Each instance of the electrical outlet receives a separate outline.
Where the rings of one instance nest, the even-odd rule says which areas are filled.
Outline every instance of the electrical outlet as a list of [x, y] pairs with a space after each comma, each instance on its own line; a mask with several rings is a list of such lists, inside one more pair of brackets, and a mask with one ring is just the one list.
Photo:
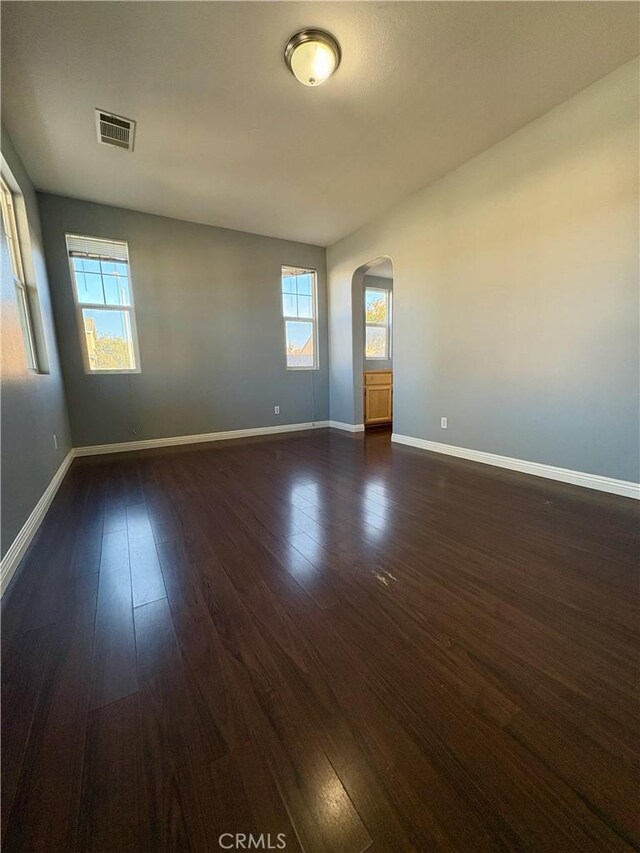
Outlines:
[[441, 428], [443, 429], [447, 429], [448, 427], [448, 421], [447, 417], [441, 417]]
[[57, 435], [55, 434], [53, 434], [53, 438], [54, 448], [56, 449], [58, 448]]
[[274, 405], [274, 414], [278, 415], [279, 413], [280, 415], [280, 408], [277, 404], [275, 407]]

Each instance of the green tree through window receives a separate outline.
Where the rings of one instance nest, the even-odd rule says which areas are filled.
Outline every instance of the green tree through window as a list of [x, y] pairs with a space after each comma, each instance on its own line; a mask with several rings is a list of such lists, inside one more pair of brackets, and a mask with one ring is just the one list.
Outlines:
[[365, 288], [365, 359], [389, 359], [389, 352], [390, 302], [390, 291], [379, 288]]

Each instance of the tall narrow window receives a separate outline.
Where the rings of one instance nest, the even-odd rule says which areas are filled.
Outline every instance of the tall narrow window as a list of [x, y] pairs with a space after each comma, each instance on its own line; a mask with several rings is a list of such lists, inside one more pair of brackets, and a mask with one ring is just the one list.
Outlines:
[[283, 313], [285, 329], [285, 341], [286, 365], [288, 369], [318, 369], [317, 322], [317, 274], [315, 270], [287, 266], [283, 266], [281, 280]]
[[3, 178], [0, 178], [0, 194], [3, 228], [6, 238], [13, 280], [16, 292], [18, 310], [28, 366], [30, 370], [38, 371], [38, 364], [33, 325], [24, 271], [17, 221], [14, 196]]
[[366, 325], [365, 354], [365, 359], [390, 359], [390, 331], [391, 309], [391, 292], [380, 288], [366, 288], [365, 290], [365, 321]]
[[140, 371], [133, 298], [127, 246], [125, 242], [68, 234], [66, 238], [85, 367], [87, 373], [128, 373]]

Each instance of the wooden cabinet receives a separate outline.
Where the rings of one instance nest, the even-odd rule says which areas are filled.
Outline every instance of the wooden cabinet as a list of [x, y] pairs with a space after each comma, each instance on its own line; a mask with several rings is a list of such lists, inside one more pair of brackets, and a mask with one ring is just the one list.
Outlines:
[[393, 375], [391, 371], [380, 370], [382, 371], [364, 371], [364, 424], [369, 425], [391, 423], [392, 417]]

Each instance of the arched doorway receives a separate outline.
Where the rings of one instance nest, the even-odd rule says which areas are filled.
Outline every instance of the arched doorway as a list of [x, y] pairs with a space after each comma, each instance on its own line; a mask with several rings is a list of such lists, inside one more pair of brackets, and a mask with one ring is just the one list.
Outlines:
[[387, 255], [381, 255], [358, 267], [352, 276], [352, 322], [354, 411], [356, 423], [363, 424], [367, 427], [382, 426], [390, 427], [392, 414], [393, 358], [393, 314], [394, 270], [392, 259]]

